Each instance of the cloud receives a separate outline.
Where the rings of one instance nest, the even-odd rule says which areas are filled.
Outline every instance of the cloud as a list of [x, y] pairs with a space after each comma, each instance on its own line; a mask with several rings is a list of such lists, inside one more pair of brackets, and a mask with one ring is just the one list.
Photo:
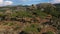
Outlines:
[[13, 2], [8, 0], [4, 1], [5, 0], [0, 0], [0, 6], [12, 5], [13, 3]]
[[60, 0], [52, 0], [51, 3], [60, 3]]
[[0, 4], [3, 4], [3, 0], [0, 0]]
[[11, 1], [6, 1], [5, 0], [4, 5], [12, 5], [14, 3]]

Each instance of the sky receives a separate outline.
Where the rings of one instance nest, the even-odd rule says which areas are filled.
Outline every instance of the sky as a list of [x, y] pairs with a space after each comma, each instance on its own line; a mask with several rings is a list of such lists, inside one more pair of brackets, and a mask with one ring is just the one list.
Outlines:
[[28, 5], [41, 3], [60, 3], [60, 0], [0, 0], [0, 6], [12, 5]]

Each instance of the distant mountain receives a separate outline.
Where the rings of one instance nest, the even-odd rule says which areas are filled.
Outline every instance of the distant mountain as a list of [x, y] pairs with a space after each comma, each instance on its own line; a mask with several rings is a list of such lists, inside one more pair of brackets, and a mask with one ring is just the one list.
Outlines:
[[[56, 7], [57, 10], [60, 10], [60, 3], [57, 3], [57, 4], [51, 4], [51, 3], [39, 3], [39, 4], [36, 4], [36, 6], [35, 7], [37, 7], [37, 8], [42, 8], [43, 7], [43, 8], [46, 8], [47, 6]], [[21, 8], [21, 7], [24, 7], [24, 8], [31, 7], [27, 5], [3, 6], [3, 7], [0, 7], [0, 9], [4, 9], [5, 8], [15, 9], [18, 8], [18, 7]], [[32, 5], [31, 6], [32, 6]]]
[[60, 8], [60, 3], [56, 3], [58, 4], [52, 4], [54, 5], [59, 8]]
[[60, 3], [56, 3], [58, 4], [52, 4], [56, 6], [57, 11], [60, 11]]

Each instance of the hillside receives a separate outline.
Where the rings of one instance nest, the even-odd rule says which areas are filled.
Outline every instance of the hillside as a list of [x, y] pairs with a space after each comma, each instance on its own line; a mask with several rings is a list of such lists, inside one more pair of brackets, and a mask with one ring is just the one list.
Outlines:
[[0, 34], [60, 34], [60, 9], [59, 11], [60, 4], [56, 4], [44, 3], [40, 3], [42, 4], [38, 4], [29, 6], [24, 6], [20, 5], [16, 6], [8, 6], [0, 7]]

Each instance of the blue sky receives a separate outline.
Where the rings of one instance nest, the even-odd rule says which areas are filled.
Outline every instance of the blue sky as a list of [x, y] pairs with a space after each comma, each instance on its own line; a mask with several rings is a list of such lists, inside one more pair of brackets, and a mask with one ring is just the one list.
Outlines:
[[28, 5], [41, 3], [49, 3], [47, 2], [54, 3], [60, 3], [60, 0], [0, 0], [0, 6], [11, 5]]
[[19, 4], [28, 5], [40, 3], [45, 2], [49, 2], [49, 0], [17, 0], [19, 1], [15, 0], [17, 1], [13, 0], [11, 1], [14, 1], [14, 4]]

